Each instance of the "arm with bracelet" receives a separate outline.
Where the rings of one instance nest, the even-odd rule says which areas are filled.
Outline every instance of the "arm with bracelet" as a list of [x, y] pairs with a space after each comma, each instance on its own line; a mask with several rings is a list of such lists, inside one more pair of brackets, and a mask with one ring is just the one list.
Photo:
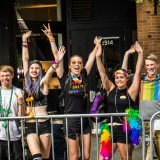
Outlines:
[[58, 49], [55, 42], [55, 39], [51, 30], [50, 24], [48, 22], [48, 26], [44, 25], [43, 24], [44, 28], [43, 30], [42, 28], [43, 33], [47, 36], [50, 43], [52, 52], [55, 59], [56, 59], [56, 56], [58, 52]]
[[22, 35], [22, 59], [23, 65], [24, 75], [26, 75], [26, 73], [28, 70], [29, 55], [29, 53], [27, 39], [31, 36], [32, 32], [33, 31], [29, 31], [25, 33]]

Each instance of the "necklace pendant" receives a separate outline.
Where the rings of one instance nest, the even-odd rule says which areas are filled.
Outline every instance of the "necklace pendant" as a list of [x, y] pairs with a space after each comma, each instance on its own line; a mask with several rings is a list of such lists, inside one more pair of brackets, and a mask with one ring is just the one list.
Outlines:
[[34, 115], [31, 111], [29, 115], [30, 118], [34, 118]]
[[3, 120], [2, 127], [6, 129], [7, 127], [7, 123], [8, 122], [4, 121]]

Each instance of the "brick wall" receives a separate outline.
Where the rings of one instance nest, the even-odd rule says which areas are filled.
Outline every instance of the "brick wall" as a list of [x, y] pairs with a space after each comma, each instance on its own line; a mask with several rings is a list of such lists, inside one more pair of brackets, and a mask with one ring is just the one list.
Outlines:
[[[152, 53], [158, 56], [160, 61], [160, 7], [157, 7], [157, 15], [154, 15], [154, 8], [152, 4], [147, 4], [143, 3], [141, 4], [137, 4], [137, 32], [138, 40], [144, 51], [144, 57], [145, 57], [151, 53]], [[160, 66], [158, 72], [159, 74], [160, 72]]]

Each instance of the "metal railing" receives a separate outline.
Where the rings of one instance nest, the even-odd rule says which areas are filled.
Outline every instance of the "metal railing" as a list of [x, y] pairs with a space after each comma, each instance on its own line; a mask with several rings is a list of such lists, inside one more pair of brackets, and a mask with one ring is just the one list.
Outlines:
[[153, 144], [154, 139], [153, 136], [153, 130], [160, 130], [160, 118], [158, 117], [157, 119], [157, 115], [160, 115], [160, 111], [158, 112], [157, 112], [151, 117], [150, 122], [150, 160], [153, 160], [153, 147], [154, 149]]
[[[97, 160], [99, 159], [99, 147], [100, 143], [99, 141], [98, 122], [98, 118], [101, 117], [110, 117], [111, 123], [111, 127], [112, 139], [113, 137], [113, 125], [112, 127], [113, 121], [113, 117], [118, 116], [122, 116], [122, 117], [126, 116], [127, 119], [127, 113], [106, 113], [102, 114], [74, 114], [56, 115], [39, 116], [35, 116], [34, 119], [36, 119], [36, 129], [38, 133], [38, 119], [50, 119], [52, 123], [52, 120], [53, 121], [56, 119], [65, 119], [66, 123], [66, 135], [68, 138], [68, 119], [71, 118], [80, 118], [81, 122], [82, 148], [82, 160], [84, 160], [84, 152], [83, 133], [83, 117], [94, 118], [95, 118], [96, 133], [95, 138], [96, 136], [96, 156]], [[23, 158], [24, 160], [26, 159], [25, 154], [25, 142], [24, 144], [25, 136], [25, 129], [24, 131], [25, 125], [25, 120], [30, 119], [28, 116], [24, 116], [20, 117], [0, 117], [0, 121], [6, 120], [8, 125], [10, 120], [19, 120], [21, 125], [21, 131], [22, 139], [21, 137], [22, 142], [23, 154]], [[142, 160], [145, 160], [145, 133], [144, 122], [140, 116], [142, 127], [142, 142], [141, 140], [142, 148]], [[51, 129], [52, 145], [52, 151], [51, 149], [52, 155], [52, 159], [55, 160], [56, 160], [54, 156], [55, 155], [54, 150], [54, 137], [53, 135], [54, 131], [53, 126], [51, 122]], [[8, 148], [8, 160], [10, 160], [10, 143], [9, 134], [7, 136]], [[68, 142], [67, 140], [67, 159], [69, 159]], [[128, 142], [127, 135], [128, 134], [126, 131], [126, 142]], [[113, 150], [113, 142], [112, 144], [112, 156], [113, 154], [114, 155]], [[9, 132], [9, 128], [8, 126], [7, 129], [8, 134]], [[128, 148], [127, 150], [127, 158], [128, 156]], [[114, 160], [114, 156], [112, 158], [112, 160]], [[128, 147], [127, 144], [126, 147]]]

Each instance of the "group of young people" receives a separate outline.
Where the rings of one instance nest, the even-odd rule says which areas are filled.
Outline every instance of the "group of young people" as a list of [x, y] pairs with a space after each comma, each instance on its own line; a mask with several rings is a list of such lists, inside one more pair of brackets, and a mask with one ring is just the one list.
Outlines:
[[[63, 65], [63, 59], [66, 51], [64, 46], [59, 47], [58, 49], [49, 24], [41, 30], [48, 38], [50, 42], [54, 60], [51, 66], [45, 74], [43, 71], [42, 64], [37, 60], [29, 61], [29, 53], [27, 40], [33, 32], [29, 31], [22, 35], [22, 58], [24, 74], [24, 87], [23, 91], [12, 85], [12, 80], [14, 76], [14, 71], [11, 66], [5, 65], [0, 67], [0, 78], [1, 84], [0, 93], [1, 117], [16, 116], [30, 116], [30, 118], [25, 120], [25, 132], [28, 146], [32, 156], [33, 160], [49, 160], [51, 143], [51, 123], [49, 119], [38, 119], [38, 135], [36, 131], [36, 119], [34, 119], [34, 115], [47, 115], [47, 96], [49, 92], [49, 87], [48, 85], [54, 71], [55, 71], [59, 79], [62, 91], [65, 88], [64, 94], [65, 102], [64, 114], [82, 114], [87, 113], [87, 106], [86, 102], [87, 96], [87, 78], [96, 59], [97, 67], [99, 72], [103, 87], [108, 94], [108, 106], [107, 113], [123, 113], [128, 108], [134, 105], [142, 83], [151, 82], [155, 85], [159, 84], [160, 78], [157, 73], [158, 65], [157, 57], [153, 55], [148, 56], [145, 60], [145, 64], [147, 73], [144, 79], [141, 79], [141, 71], [143, 64], [143, 50], [137, 41], [125, 54], [122, 68], [115, 72], [115, 82], [113, 83], [108, 77], [106, 73], [106, 69], [103, 64], [101, 59], [102, 53], [102, 43], [101, 45], [102, 38], [98, 37], [95, 37], [94, 42], [94, 47], [88, 58], [88, 59], [85, 65], [83, 59], [80, 55], [74, 55], [70, 57], [68, 65], [69, 69], [68, 73], [65, 73]], [[83, 118], [83, 135], [81, 135], [81, 118], [68, 118], [67, 121], [68, 126], [67, 127], [64, 119], [63, 128], [64, 135], [68, 144], [69, 160], [80, 160], [81, 158], [79, 153], [82, 149], [82, 139], [83, 141], [84, 160], [90, 160], [91, 136], [91, 128], [89, 118]], [[22, 159], [22, 153], [20, 132], [18, 126], [16, 125], [16, 121], [9, 121], [9, 124], [4, 121], [0, 121], [0, 150], [2, 154], [2, 148], [7, 147], [7, 141], [8, 133], [10, 139], [12, 151], [11, 158], [15, 160]], [[127, 159], [126, 142], [126, 138], [122, 128], [122, 117], [114, 117], [113, 122], [113, 137], [114, 153], [118, 147], [123, 160]], [[129, 55], [134, 53], [137, 52], [138, 56], [134, 77], [131, 85], [128, 88], [129, 75], [127, 71], [128, 65], [128, 59]], [[145, 116], [143, 105], [148, 109], [152, 103], [158, 109], [153, 111], [158, 111], [160, 102], [159, 85], [158, 88], [158, 97], [151, 102], [149, 98], [145, 100], [144, 95], [140, 101], [140, 108]], [[133, 147], [128, 134], [128, 159], [131, 160], [132, 156]], [[65, 86], [66, 79], [69, 79], [67, 85]], [[101, 154], [99, 159], [105, 159]], [[153, 112], [146, 118], [148, 120]], [[109, 118], [106, 123], [110, 123]], [[9, 127], [9, 133], [7, 131], [7, 127]], [[160, 158], [160, 154], [158, 151], [158, 155]], [[68, 133], [66, 137], [66, 130]], [[3, 158], [1, 153], [0, 156]]]

